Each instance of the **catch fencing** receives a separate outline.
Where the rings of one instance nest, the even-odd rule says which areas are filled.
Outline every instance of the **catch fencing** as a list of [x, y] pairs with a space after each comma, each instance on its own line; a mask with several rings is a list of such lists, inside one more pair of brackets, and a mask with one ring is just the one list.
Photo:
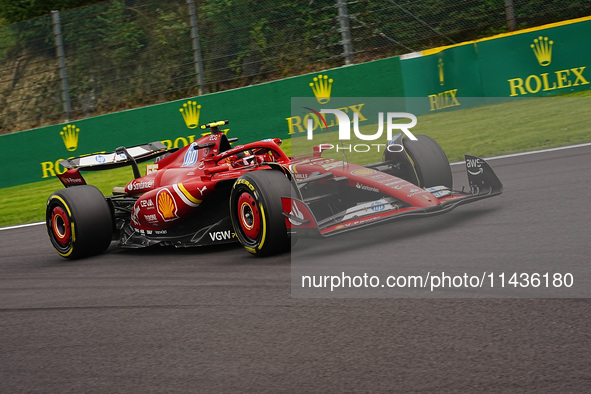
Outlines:
[[112, 112], [251, 85], [330, 68], [359, 63], [461, 42], [495, 34], [590, 15], [591, 5], [587, 0], [546, 0], [534, 2], [523, 0], [311, 0], [288, 2], [273, 0], [111, 0], [84, 7], [53, 13], [35, 19], [0, 27], [0, 134], [66, 122]]

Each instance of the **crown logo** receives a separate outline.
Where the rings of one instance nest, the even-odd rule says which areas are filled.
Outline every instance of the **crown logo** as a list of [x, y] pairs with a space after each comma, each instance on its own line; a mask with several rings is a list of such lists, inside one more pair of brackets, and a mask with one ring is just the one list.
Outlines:
[[183, 118], [186, 125], [189, 129], [193, 129], [198, 127], [200, 114], [201, 105], [199, 105], [194, 101], [190, 100], [183, 104], [183, 106], [179, 110]]
[[157, 196], [157, 210], [165, 221], [169, 221], [173, 220], [177, 218], [176, 212], [177, 210], [176, 205], [172, 196], [167, 190], [162, 190], [164, 191], [159, 192]]
[[328, 79], [328, 75], [318, 75], [318, 77], [314, 77], [312, 82], [309, 85], [312, 89], [315, 96], [319, 104], [325, 104], [330, 101], [331, 91], [333, 79]]
[[445, 81], [444, 76], [444, 63], [443, 59], [440, 58], [438, 61], [438, 66], [437, 64], [440, 85], [444, 85]]
[[73, 125], [68, 125], [63, 127], [60, 133], [65, 146], [68, 151], [75, 151], [77, 148], [80, 129]]
[[548, 66], [551, 62], [553, 41], [549, 41], [548, 37], [544, 37], [540, 36], [539, 38], [534, 39], [534, 43], [530, 45], [538, 61], [541, 66]]

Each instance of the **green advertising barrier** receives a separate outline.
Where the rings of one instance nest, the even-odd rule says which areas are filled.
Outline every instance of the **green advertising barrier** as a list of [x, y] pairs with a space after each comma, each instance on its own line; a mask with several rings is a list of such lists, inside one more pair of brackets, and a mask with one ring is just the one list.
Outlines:
[[[587, 89], [591, 88], [591, 52], [589, 51], [588, 36], [591, 29], [591, 17], [586, 17], [506, 34], [456, 45], [424, 51], [420, 57], [403, 56], [401, 63], [407, 110], [417, 115], [436, 111], [462, 109], [468, 102], [472, 106], [496, 102], [509, 97], [522, 97], [547, 96]], [[478, 99], [462, 100], [465, 96]]]
[[[476, 45], [469, 43], [444, 50], [433, 55], [405, 59], [401, 61], [403, 76], [404, 95], [408, 98], [407, 103], [407, 111], [411, 112], [416, 115], [449, 109], [461, 109], [468, 104], [462, 101], [462, 97], [483, 97], [480, 70], [478, 66], [478, 57]], [[474, 105], [474, 100], [470, 100], [471, 105]]]
[[[287, 79], [193, 98], [85, 119], [68, 123], [0, 136], [0, 141], [5, 148], [4, 159], [12, 165], [12, 171], [3, 171], [0, 181], [0, 188], [48, 179], [65, 170], [58, 162], [66, 158], [104, 151], [110, 152], [120, 146], [130, 146], [160, 140], [170, 147], [182, 147], [200, 137], [203, 131], [197, 126], [215, 120], [229, 119], [230, 123], [225, 130], [231, 137], [239, 137], [241, 142], [250, 142], [257, 139], [273, 137], [286, 138], [305, 134], [303, 119], [297, 116], [291, 117], [291, 97], [315, 97], [318, 102], [328, 104], [331, 97], [386, 96], [402, 97], [402, 90], [400, 60], [396, 57]], [[360, 110], [361, 103], [350, 103], [350, 111]]]
[[492, 97], [517, 97], [548, 96], [591, 88], [591, 52], [589, 48], [589, 34], [591, 30], [591, 20], [583, 20], [577, 23], [564, 24], [541, 30], [535, 30], [510, 36], [478, 42], [478, 60], [481, 71], [484, 96]]

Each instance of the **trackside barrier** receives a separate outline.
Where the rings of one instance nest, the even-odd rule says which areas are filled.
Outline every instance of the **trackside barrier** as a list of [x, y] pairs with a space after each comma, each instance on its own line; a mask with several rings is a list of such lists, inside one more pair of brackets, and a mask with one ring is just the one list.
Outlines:
[[[482, 104], [488, 98], [517, 97], [535, 97], [557, 95], [591, 88], [591, 53], [588, 49], [588, 34], [591, 29], [591, 17], [586, 17], [506, 34], [443, 48], [432, 49], [413, 56], [403, 56], [402, 68], [405, 97], [421, 97], [427, 100], [410, 100], [407, 111], [419, 114], [465, 108], [469, 101], [472, 106]], [[484, 99], [463, 101], [463, 97], [480, 98]]]

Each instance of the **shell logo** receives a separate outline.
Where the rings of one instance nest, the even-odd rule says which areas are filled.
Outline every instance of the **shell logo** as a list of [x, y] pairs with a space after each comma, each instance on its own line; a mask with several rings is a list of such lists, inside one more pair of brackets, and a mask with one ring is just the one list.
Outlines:
[[372, 174], [376, 172], [375, 170], [371, 169], [359, 169], [351, 172], [351, 174], [356, 175], [363, 176]]
[[170, 221], [178, 219], [177, 212], [177, 208], [176, 203], [171, 193], [166, 189], [162, 189], [158, 194], [156, 199], [157, 203], [156, 202], [157, 211], [160, 215], [164, 221]]

